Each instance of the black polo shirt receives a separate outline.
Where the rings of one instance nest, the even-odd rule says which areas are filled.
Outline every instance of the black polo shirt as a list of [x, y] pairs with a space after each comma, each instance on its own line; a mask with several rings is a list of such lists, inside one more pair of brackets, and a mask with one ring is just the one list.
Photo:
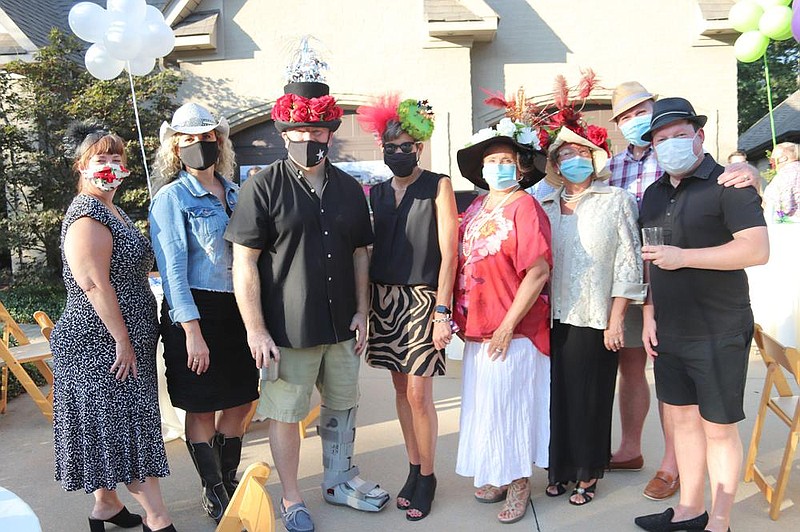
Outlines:
[[312, 189], [308, 181], [303, 178], [301, 169], [290, 160], [283, 159], [268, 166], [245, 182], [240, 192], [238, 202], [225, 234], [227, 240], [248, 247], [262, 250], [258, 263], [261, 288], [261, 301], [267, 328], [278, 346], [296, 348], [336, 343], [355, 337], [349, 326], [357, 308], [353, 256], [355, 249], [372, 244], [373, 238], [368, 207], [362, 188], [352, 177], [326, 161], [326, 175], [321, 199]]
[[[754, 188], [725, 187], [717, 183], [717, 177], [725, 170], [708, 153], [692, 176], [682, 179], [677, 187], [673, 187], [666, 172], [645, 190], [639, 220], [642, 227], [663, 227], [665, 244], [685, 248], [705, 248], [719, 246], [733, 240], [733, 233], [753, 227], [765, 226], [760, 197]], [[650, 263], [650, 281], [659, 336], [687, 339], [703, 339], [742, 332], [753, 326], [753, 318], [750, 306], [748, 281], [744, 270], [724, 271], [687, 268], [671, 271], [663, 270]]]

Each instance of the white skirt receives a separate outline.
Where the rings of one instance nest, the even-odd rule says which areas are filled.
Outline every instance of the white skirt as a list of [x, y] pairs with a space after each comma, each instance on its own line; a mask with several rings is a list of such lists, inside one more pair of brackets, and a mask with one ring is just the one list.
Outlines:
[[456, 468], [456, 474], [474, 478], [475, 487], [491, 484], [498, 487], [508, 484], [515, 479], [531, 477], [534, 464], [542, 468], [548, 467], [550, 380], [550, 358], [540, 353], [528, 338], [514, 338], [510, 344], [505, 361], [491, 361], [487, 354], [488, 342], [466, 341], [464, 352], [459, 444]]

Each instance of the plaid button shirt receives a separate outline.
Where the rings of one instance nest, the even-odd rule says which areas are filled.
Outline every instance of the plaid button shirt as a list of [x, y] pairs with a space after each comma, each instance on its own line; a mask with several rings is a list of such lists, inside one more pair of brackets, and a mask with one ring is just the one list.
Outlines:
[[637, 205], [640, 209], [644, 191], [663, 174], [663, 170], [658, 166], [653, 147], [648, 147], [642, 158], [638, 161], [633, 158], [632, 146], [629, 145], [627, 149], [617, 154], [609, 162], [609, 169], [611, 173], [609, 184], [626, 190], [636, 198]]

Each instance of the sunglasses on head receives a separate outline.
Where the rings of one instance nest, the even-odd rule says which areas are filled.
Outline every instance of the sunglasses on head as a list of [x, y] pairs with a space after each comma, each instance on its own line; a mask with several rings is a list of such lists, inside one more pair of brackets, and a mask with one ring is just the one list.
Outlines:
[[405, 142], [400, 144], [389, 143], [385, 144], [383, 148], [385, 153], [390, 154], [394, 154], [399, 149], [403, 153], [407, 154], [412, 153], [416, 143], [412, 142]]

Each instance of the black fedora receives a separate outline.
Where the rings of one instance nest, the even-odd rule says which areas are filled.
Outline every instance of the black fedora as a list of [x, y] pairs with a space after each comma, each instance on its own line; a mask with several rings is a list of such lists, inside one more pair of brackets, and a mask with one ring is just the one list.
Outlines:
[[642, 139], [648, 141], [652, 141], [652, 133], [656, 130], [679, 120], [687, 120], [699, 127], [703, 127], [707, 121], [707, 117], [703, 115], [697, 115], [693, 107], [689, 101], [683, 98], [677, 97], [670, 97], [658, 100], [655, 102], [649, 130], [642, 135]]
[[491, 146], [497, 144], [503, 144], [511, 147], [522, 156], [523, 164], [527, 158], [528, 162], [519, 182], [519, 186], [524, 189], [534, 185], [545, 176], [546, 157], [542, 152], [534, 150], [531, 146], [517, 142], [513, 137], [497, 134], [497, 135], [483, 140], [457, 151], [457, 160], [460, 172], [467, 179], [479, 188], [489, 191], [489, 187], [482, 175], [484, 153]]

